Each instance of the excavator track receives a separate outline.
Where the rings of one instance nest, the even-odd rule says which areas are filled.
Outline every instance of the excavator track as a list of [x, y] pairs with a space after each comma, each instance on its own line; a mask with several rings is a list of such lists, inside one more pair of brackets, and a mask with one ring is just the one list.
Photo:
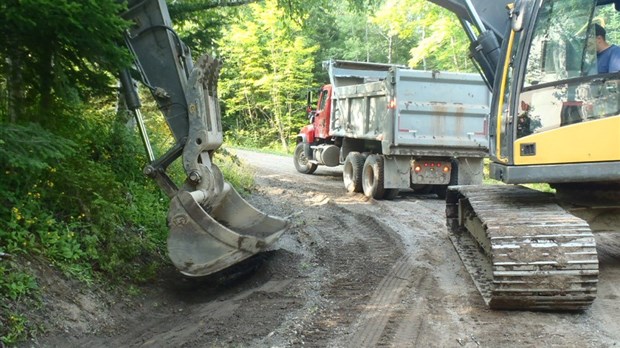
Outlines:
[[454, 186], [449, 188], [446, 200], [447, 225], [451, 231], [450, 237], [459, 255], [488, 306], [494, 309], [542, 310], [549, 311], [574, 311], [587, 309], [595, 299], [598, 279], [598, 263], [595, 240], [587, 223], [562, 209], [556, 202], [553, 194], [545, 193], [514, 185], [482, 185], [478, 186]]

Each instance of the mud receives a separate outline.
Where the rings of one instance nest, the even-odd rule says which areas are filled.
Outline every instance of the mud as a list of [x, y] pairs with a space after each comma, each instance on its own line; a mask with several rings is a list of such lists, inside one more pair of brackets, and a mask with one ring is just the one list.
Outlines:
[[578, 313], [549, 313], [488, 310], [448, 239], [443, 202], [433, 195], [415, 195], [406, 191], [393, 201], [368, 200], [360, 194], [347, 194], [343, 187], [341, 169], [320, 167], [312, 176], [295, 172], [292, 158], [238, 150], [237, 154], [256, 170], [257, 192], [248, 199], [256, 207], [271, 214], [291, 217], [293, 227], [266, 253], [227, 273], [205, 279], [187, 279], [170, 267], [155, 283], [141, 289], [140, 295], [116, 297], [102, 291], [82, 291], [79, 297], [69, 288], [65, 297], [52, 297], [56, 304], [49, 311], [53, 330], [23, 346], [67, 347], [438, 347], [620, 347], [620, 234], [602, 234], [597, 236], [600, 266], [598, 297], [591, 309]]

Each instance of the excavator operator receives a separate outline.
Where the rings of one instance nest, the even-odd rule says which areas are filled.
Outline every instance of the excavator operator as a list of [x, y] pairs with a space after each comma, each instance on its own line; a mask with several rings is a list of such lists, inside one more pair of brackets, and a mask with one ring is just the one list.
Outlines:
[[620, 71], [620, 47], [613, 44], [610, 45], [606, 40], [606, 31], [600, 24], [594, 24], [595, 28], [596, 46], [597, 51], [598, 73], [611, 73]]

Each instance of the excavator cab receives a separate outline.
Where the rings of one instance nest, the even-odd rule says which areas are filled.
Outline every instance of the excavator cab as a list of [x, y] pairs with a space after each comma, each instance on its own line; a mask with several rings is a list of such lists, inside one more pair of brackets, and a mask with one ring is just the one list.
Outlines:
[[[539, 7], [530, 1], [521, 1], [520, 20], [523, 24], [518, 32], [509, 26], [504, 36], [502, 54], [495, 81], [495, 89], [504, 92], [495, 94], [493, 109], [497, 117], [491, 121], [493, 142], [491, 153], [494, 163], [491, 167], [491, 176], [507, 183], [526, 183], [543, 182], [553, 184], [585, 182], [611, 182], [620, 180], [620, 148], [617, 133], [620, 128], [620, 75], [598, 70], [595, 25], [603, 25], [620, 19], [611, 2], [584, 0], [570, 1], [542, 1]], [[603, 144], [601, 138], [610, 141]], [[606, 38], [611, 41], [611, 34]]]
[[[168, 253], [173, 264], [186, 276], [205, 276], [227, 268], [266, 249], [286, 231], [288, 224], [286, 220], [260, 212], [243, 199], [224, 179], [218, 167], [212, 163], [213, 152], [222, 144], [223, 136], [217, 87], [220, 65], [218, 61], [206, 55], [201, 57], [194, 63], [190, 51], [175, 32], [164, 0], [130, 0], [123, 17], [135, 24], [125, 34], [125, 41], [134, 58], [134, 68], [121, 71], [120, 78], [127, 107], [135, 116], [149, 160], [143, 172], [154, 179], [171, 200], [168, 217], [170, 232], [168, 239]], [[164, 116], [176, 142], [169, 151], [159, 158], [155, 158], [140, 110], [141, 104], [134, 83], [134, 76], [149, 89]], [[176, 159], [181, 159], [186, 178], [182, 185], [177, 185], [165, 171]]]

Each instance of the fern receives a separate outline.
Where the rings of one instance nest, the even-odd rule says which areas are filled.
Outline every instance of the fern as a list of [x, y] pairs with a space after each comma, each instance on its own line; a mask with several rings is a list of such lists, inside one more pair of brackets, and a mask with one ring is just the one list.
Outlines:
[[8, 168], [32, 170], [42, 170], [50, 167], [52, 162], [61, 160], [71, 155], [75, 152], [75, 143], [65, 138], [56, 135], [44, 129], [38, 124], [21, 125], [10, 123], [2, 123], [0, 127], [0, 167]]

